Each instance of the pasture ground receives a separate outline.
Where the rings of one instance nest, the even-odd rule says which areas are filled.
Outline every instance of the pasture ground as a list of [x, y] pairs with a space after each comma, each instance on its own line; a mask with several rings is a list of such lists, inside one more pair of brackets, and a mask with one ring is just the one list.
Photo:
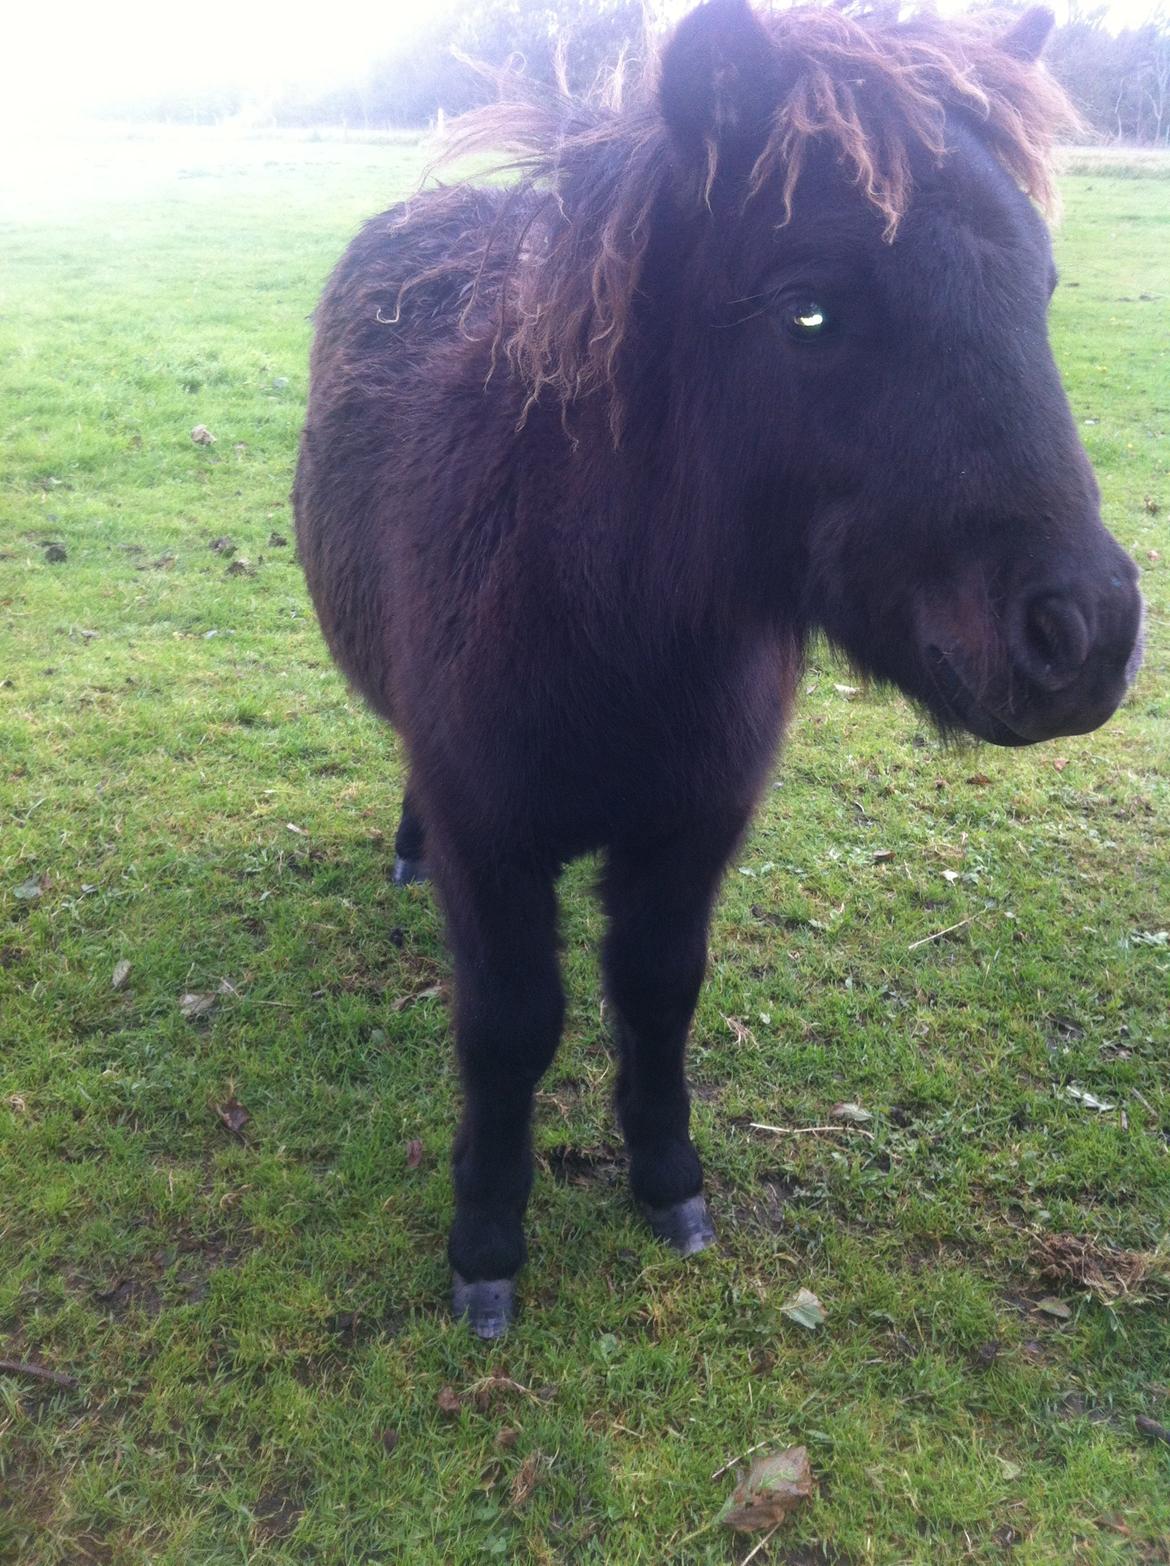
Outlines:
[[[1068, 175], [1054, 338], [1113, 529], [1141, 563], [1150, 604], [1148, 665], [1133, 698], [1106, 731], [1029, 751], [942, 750], [911, 708], [815, 655], [777, 779], [726, 885], [692, 1042], [695, 1116], [722, 1247], [685, 1265], [657, 1248], [629, 1210], [608, 1102], [613, 1073], [599, 1013], [594, 957], [601, 929], [586, 864], [564, 876], [567, 1039], [542, 1092], [523, 1319], [501, 1347], [476, 1344], [446, 1316], [447, 1147], [456, 1109], [440, 924], [429, 891], [389, 883], [400, 772], [394, 739], [352, 700], [323, 652], [294, 557], [286, 498], [306, 387], [307, 313], [356, 222], [410, 187], [420, 160], [412, 147], [219, 140], [98, 144], [9, 189], [0, 272], [0, 1150], [0, 1359], [61, 1372], [68, 1386], [0, 1370], [0, 1559], [24, 1566], [531, 1562], [740, 1563], [755, 1544], [711, 1525], [734, 1480], [715, 1471], [755, 1446], [807, 1445], [818, 1491], [754, 1559], [800, 1566], [1170, 1562], [1170, 1081], [1170, 770], [1170, 472], [1170, 182], [1159, 167]], [[806, 1330], [780, 1308], [802, 1286], [824, 1302], [825, 1325]], [[833, 1119], [843, 1101], [873, 1118]]]

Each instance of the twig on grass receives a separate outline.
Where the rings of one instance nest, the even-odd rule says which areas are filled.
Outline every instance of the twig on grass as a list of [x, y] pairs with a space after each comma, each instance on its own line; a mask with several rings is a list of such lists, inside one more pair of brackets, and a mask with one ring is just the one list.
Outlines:
[[769, 1542], [780, 1526], [780, 1523], [776, 1523], [756, 1544], [742, 1562], [740, 1566], [749, 1566], [749, 1564], [765, 1545]]
[[734, 1467], [734, 1466], [765, 1446], [768, 1442], [762, 1441], [757, 1443], [742, 1454], [728, 1461], [711, 1475], [711, 1481], [717, 1479]]
[[873, 1140], [873, 1133], [855, 1124], [816, 1125], [800, 1127], [780, 1127], [760, 1123], [750, 1122], [749, 1129], [780, 1135], [793, 1136], [830, 1133], [841, 1134], [856, 1133]]
[[38, 1364], [0, 1358], [0, 1373], [16, 1375], [50, 1384], [66, 1390], [76, 1390], [79, 1384], [78, 1379], [64, 1372], [55, 1371]]
[[938, 940], [970, 924], [979, 915], [973, 914], [950, 926], [932, 933], [911, 943], [907, 950], [912, 951], [924, 945]]

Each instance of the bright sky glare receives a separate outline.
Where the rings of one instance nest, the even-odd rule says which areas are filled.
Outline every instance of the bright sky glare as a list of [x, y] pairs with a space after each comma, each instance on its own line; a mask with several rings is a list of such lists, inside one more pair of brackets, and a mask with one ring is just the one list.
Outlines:
[[[196, 88], [234, 80], [258, 98], [285, 82], [325, 86], [360, 72], [363, 64], [403, 43], [438, 12], [470, 0], [281, 0], [106, 0], [99, 6], [92, 0], [15, 0], [19, 8], [8, 16], [0, 56], [0, 117], [10, 128], [48, 118], [60, 122], [155, 89]], [[1107, 17], [1112, 28], [1137, 25], [1149, 18], [1158, 0], [1110, 0]], [[685, 0], [668, 0], [656, 9], [677, 15], [687, 8]], [[942, 0], [940, 10], [962, 10], [964, 0]], [[1068, 0], [1051, 0], [1059, 17], [1067, 14]]]

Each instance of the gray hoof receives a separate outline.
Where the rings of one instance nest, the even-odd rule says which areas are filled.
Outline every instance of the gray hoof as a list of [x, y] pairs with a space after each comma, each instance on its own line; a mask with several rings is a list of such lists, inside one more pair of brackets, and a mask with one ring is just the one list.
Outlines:
[[654, 1235], [668, 1244], [682, 1256], [691, 1256], [715, 1244], [716, 1236], [704, 1195], [700, 1194], [685, 1201], [662, 1208], [643, 1206], [642, 1210]]
[[453, 1315], [457, 1320], [465, 1319], [471, 1331], [481, 1339], [492, 1340], [503, 1336], [515, 1316], [515, 1287], [512, 1279], [466, 1281], [457, 1273], [453, 1273], [453, 1290], [452, 1295]]
[[393, 875], [393, 884], [401, 886], [426, 882], [429, 878], [426, 865], [421, 859], [409, 859], [401, 857], [396, 857]]

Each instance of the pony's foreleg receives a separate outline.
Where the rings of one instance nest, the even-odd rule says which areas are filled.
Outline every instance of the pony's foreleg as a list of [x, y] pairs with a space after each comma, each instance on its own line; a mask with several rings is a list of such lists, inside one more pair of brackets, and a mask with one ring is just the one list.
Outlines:
[[395, 837], [395, 862], [393, 879], [395, 884], [404, 885], [428, 880], [428, 873], [425, 861], [425, 829], [414, 802], [409, 784], [404, 795], [401, 817]]
[[523, 1217], [532, 1181], [531, 1116], [534, 1088], [552, 1059], [560, 1037], [564, 1006], [556, 955], [556, 903], [552, 872], [484, 864], [453, 856], [443, 844], [435, 857], [436, 878], [446, 906], [455, 967], [456, 1035], [464, 1098], [462, 1118], [454, 1149], [455, 1216], [447, 1249], [454, 1275], [454, 1310], [481, 1338], [499, 1337], [513, 1315], [514, 1277], [526, 1259]]
[[685, 1255], [706, 1248], [715, 1238], [702, 1189], [702, 1168], [689, 1134], [689, 1098], [685, 1078], [685, 1049], [688, 1030], [705, 972], [709, 915], [724, 865], [743, 826], [742, 818], [703, 823], [660, 844], [611, 849], [602, 890], [611, 920], [603, 954], [606, 989], [620, 1061], [615, 1103], [629, 1153], [631, 1189], [655, 1233]]

